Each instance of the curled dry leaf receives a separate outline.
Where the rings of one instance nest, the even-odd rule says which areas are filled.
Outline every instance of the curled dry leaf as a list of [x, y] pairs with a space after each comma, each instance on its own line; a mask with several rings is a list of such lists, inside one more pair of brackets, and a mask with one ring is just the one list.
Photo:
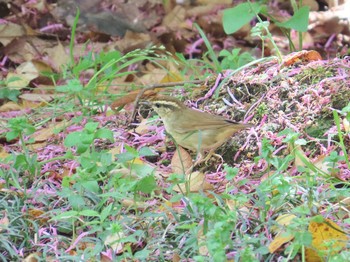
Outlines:
[[27, 87], [31, 80], [38, 78], [37, 77], [43, 72], [52, 72], [51, 68], [49, 66], [42, 62], [38, 61], [29, 61], [23, 63], [16, 68], [16, 72], [9, 72], [6, 78], [6, 82], [8, 87], [13, 88], [22, 88]]
[[[202, 191], [213, 190], [213, 185], [206, 181], [205, 178], [205, 174], [198, 171], [197, 171], [187, 175], [186, 176], [188, 187], [190, 192], [197, 192]], [[179, 192], [185, 192], [187, 191], [186, 188], [187, 187], [186, 183], [180, 183], [182, 184], [178, 184], [178, 187], [174, 187], [174, 191]]]
[[62, 122], [56, 123], [51, 123], [48, 127], [40, 129], [40, 130], [35, 133], [34, 133], [33, 137], [36, 143], [37, 142], [41, 142], [46, 141], [54, 135], [55, 135], [55, 131], [58, 131], [64, 128], [67, 124], [67, 122], [63, 121]]
[[301, 51], [292, 53], [284, 57], [283, 64], [285, 66], [290, 66], [296, 63], [301, 62], [309, 62], [313, 61], [322, 60], [322, 58], [320, 54], [316, 51], [314, 50], [306, 51], [308, 50], [303, 50]]
[[17, 111], [21, 110], [22, 108], [20, 105], [16, 103], [11, 101], [12, 102], [9, 102], [5, 104], [0, 107], [0, 112], [4, 112]]
[[116, 233], [107, 236], [105, 241], [104, 243], [105, 245], [109, 245], [114, 251], [115, 252], [118, 254], [122, 252], [124, 245], [125, 244], [121, 242], [122, 239], [126, 237], [123, 232], [118, 232], [120, 233]]
[[18, 38], [22, 36], [32, 36], [37, 35], [37, 33], [29, 27], [25, 25], [19, 25], [14, 23], [8, 22], [0, 24], [0, 43], [1, 43], [5, 46], [10, 43], [13, 39]]
[[2, 214], [2, 218], [0, 220], [0, 233], [6, 230], [8, 227], [10, 223], [7, 215], [7, 213], [4, 209], [4, 211], [2, 211], [1, 216]]
[[192, 166], [193, 165], [191, 156], [186, 150], [181, 147], [177, 147], [177, 148], [171, 160], [171, 164], [172, 172], [178, 174], [185, 174]]

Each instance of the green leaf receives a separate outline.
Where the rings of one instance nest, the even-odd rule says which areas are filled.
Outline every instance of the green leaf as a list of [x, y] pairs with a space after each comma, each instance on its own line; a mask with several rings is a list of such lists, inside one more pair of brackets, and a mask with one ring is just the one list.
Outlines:
[[242, 27], [251, 21], [260, 11], [263, 6], [258, 3], [242, 3], [233, 8], [225, 9], [223, 12], [223, 24], [224, 30], [226, 34], [231, 34], [237, 31]]
[[59, 220], [66, 219], [74, 217], [77, 217], [78, 216], [78, 212], [76, 211], [72, 211], [74, 210], [70, 211], [64, 212], [58, 215], [51, 218], [51, 220]]
[[96, 194], [100, 192], [100, 186], [99, 186], [97, 181], [95, 180], [91, 180], [89, 181], [83, 181], [81, 182], [81, 186], [87, 190], [87, 191], [96, 193]]
[[90, 134], [95, 132], [99, 124], [96, 122], [89, 122], [85, 125], [84, 130], [88, 133]]
[[19, 137], [20, 133], [20, 132], [16, 130], [12, 130], [14, 131], [7, 132], [5, 138], [6, 136], [6, 140], [9, 141], [10, 141], [18, 137]]
[[0, 99], [8, 99], [13, 101], [16, 102], [18, 101], [18, 98], [16, 98], [20, 95], [20, 91], [15, 89], [10, 89], [6, 87], [0, 87]]
[[71, 147], [77, 145], [79, 142], [80, 144], [80, 139], [82, 135], [81, 132], [74, 132], [69, 134], [68, 134], [65, 139], [64, 141], [64, 145], [67, 147]]
[[224, 49], [220, 51], [219, 56], [220, 57], [228, 57], [232, 55], [228, 50]]
[[132, 160], [136, 158], [135, 155], [129, 152], [124, 152], [126, 153], [116, 154], [118, 164], [119, 163], [124, 163]]
[[225, 164], [224, 169], [226, 172], [226, 179], [229, 181], [236, 177], [237, 173], [238, 175], [239, 169], [235, 167], [231, 167], [227, 165], [226, 166]]
[[151, 193], [156, 187], [156, 182], [154, 177], [152, 176], [148, 176], [143, 178], [137, 183], [136, 187], [136, 191], [140, 191], [147, 194]]
[[96, 211], [87, 209], [88, 210], [83, 210], [79, 212], [79, 215], [91, 217], [93, 216], [97, 216], [97, 217], [101, 215]]
[[139, 155], [142, 156], [153, 156], [158, 155], [154, 153], [150, 148], [146, 147], [143, 147], [139, 149]]
[[73, 79], [68, 81], [67, 85], [58, 86], [54, 89], [58, 92], [73, 93], [77, 93], [83, 90], [83, 86], [82, 85], [78, 79]]
[[113, 206], [112, 202], [111, 204], [110, 204], [102, 210], [100, 216], [100, 220], [103, 222], [111, 213]]
[[280, 23], [276, 23], [278, 26], [290, 29], [293, 29], [299, 32], [306, 32], [308, 27], [309, 19], [309, 12], [310, 8], [308, 6], [304, 6], [294, 13], [294, 14], [290, 19], [284, 22]]
[[304, 139], [297, 139], [295, 142], [296, 145], [306, 145], [307, 143], [308, 142]]
[[139, 155], [137, 151], [137, 150], [130, 146], [126, 145], [125, 146], [126, 151], [132, 154], [136, 157], [140, 156]]
[[97, 130], [95, 134], [95, 138], [106, 139], [110, 141], [110, 142], [114, 142], [113, 132], [111, 130], [107, 129], [100, 129], [98, 130]]
[[71, 205], [73, 209], [78, 210], [79, 210], [85, 207], [85, 202], [83, 197], [79, 195], [75, 194], [74, 195], [70, 195], [67, 197], [70, 205]]

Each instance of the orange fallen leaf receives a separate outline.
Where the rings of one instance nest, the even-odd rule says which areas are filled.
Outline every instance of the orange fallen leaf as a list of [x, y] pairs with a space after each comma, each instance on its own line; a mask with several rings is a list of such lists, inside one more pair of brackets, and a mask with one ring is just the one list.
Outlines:
[[313, 61], [322, 60], [322, 58], [320, 54], [316, 51], [314, 50], [306, 51], [308, 50], [303, 50], [301, 51], [292, 53], [286, 56], [285, 57], [283, 61], [283, 66], [290, 66], [296, 63], [301, 62], [309, 62]]

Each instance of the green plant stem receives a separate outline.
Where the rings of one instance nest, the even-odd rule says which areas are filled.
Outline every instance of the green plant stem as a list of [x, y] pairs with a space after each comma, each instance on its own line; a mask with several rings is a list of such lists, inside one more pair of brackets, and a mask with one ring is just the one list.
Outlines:
[[77, 14], [76, 14], [72, 28], [70, 42], [70, 46], [69, 44], [70, 50], [70, 61], [72, 67], [74, 64], [74, 54], [73, 50], [74, 46], [75, 35], [77, 24], [79, 20], [80, 14], [80, 10], [81, 9], [77, 8]]
[[339, 143], [341, 147], [344, 154], [344, 157], [348, 167], [350, 170], [350, 164], [348, 154], [345, 146], [343, 137], [340, 125], [340, 119], [338, 114], [336, 110], [335, 111], [334, 109], [333, 114], [337, 128], [338, 135], [339, 139]]

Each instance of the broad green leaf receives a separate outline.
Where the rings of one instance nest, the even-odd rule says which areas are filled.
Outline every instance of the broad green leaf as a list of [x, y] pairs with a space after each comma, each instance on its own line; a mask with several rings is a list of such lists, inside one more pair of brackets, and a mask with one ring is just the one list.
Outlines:
[[96, 122], [90, 122], [86, 124], [84, 128], [84, 130], [85, 130], [89, 133], [93, 133], [97, 128], [99, 124]]
[[260, 11], [263, 6], [258, 3], [242, 3], [233, 8], [225, 9], [223, 12], [223, 24], [224, 30], [226, 34], [231, 34], [237, 31], [246, 24], [250, 22]]
[[151, 175], [146, 177], [145, 177], [138, 182], [136, 186], [136, 190], [148, 194], [152, 192], [156, 187], [156, 183], [155, 178]]
[[157, 155], [149, 148], [147, 147], [143, 147], [139, 149], [139, 155], [142, 156], [153, 156]]
[[95, 138], [106, 139], [110, 141], [110, 142], [114, 142], [113, 132], [111, 130], [107, 129], [100, 129], [98, 130], [97, 130], [95, 134]]
[[309, 19], [309, 8], [308, 6], [304, 6], [294, 13], [294, 14], [290, 19], [284, 22], [280, 23], [276, 23], [278, 26], [290, 29], [293, 29], [299, 32], [306, 32], [308, 27]]

